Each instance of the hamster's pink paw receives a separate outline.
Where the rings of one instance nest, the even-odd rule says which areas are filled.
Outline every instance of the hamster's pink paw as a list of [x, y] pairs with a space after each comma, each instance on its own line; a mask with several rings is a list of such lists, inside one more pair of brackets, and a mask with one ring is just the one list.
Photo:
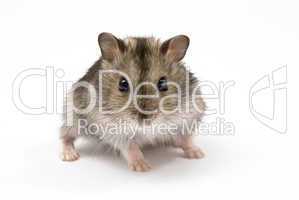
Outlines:
[[61, 155], [61, 159], [64, 161], [74, 161], [78, 159], [79, 159], [80, 156], [79, 153], [78, 154], [74, 148], [68, 148], [64, 150]]
[[204, 157], [204, 153], [202, 152], [200, 148], [190, 148], [192, 149], [188, 149], [184, 151], [184, 157], [190, 159], [200, 159]]
[[143, 172], [149, 171], [151, 168], [151, 166], [143, 159], [137, 159], [139, 160], [135, 160], [129, 163], [128, 165], [129, 167], [132, 171]]

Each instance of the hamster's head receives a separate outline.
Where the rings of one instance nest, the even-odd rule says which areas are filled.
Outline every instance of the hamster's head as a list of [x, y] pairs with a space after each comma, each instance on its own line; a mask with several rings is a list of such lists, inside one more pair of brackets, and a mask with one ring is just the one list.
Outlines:
[[154, 38], [145, 38], [129, 37], [122, 40], [109, 33], [101, 33], [98, 38], [99, 45], [102, 53], [100, 70], [101, 74], [100, 79], [100, 87], [102, 87], [102, 106], [104, 111], [108, 111], [115, 118], [120, 118], [134, 120], [141, 122], [145, 120], [154, 120], [158, 118], [162, 118], [176, 113], [186, 105], [191, 99], [186, 95], [192, 92], [197, 85], [197, 81], [184, 65], [181, 61], [185, 55], [189, 44], [189, 38], [184, 35], [179, 35], [162, 42]]

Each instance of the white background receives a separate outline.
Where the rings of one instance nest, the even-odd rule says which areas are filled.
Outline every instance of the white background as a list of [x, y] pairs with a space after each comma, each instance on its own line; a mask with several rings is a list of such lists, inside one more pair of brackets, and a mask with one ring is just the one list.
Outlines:
[[[150, 199], [244, 199], [263, 198], [272, 199], [298, 199], [299, 161], [298, 129], [295, 123], [298, 97], [299, 37], [299, 1], [276, 1], [272, 0], [234, 1], [160, 1], [80, 1], [32, 1], [0, 0], [0, 56], [1, 92], [0, 173], [0, 199], [19, 199], [23, 198], [38, 199], [51, 199], [55, 198], [82, 199], [93, 197], [94, 199], [115, 198]], [[58, 128], [62, 122], [59, 114], [29, 115], [24, 114], [15, 107], [12, 98], [12, 82], [21, 71], [30, 68], [43, 68], [50, 66], [64, 70], [65, 76], [58, 81], [76, 81], [100, 55], [97, 40], [98, 34], [103, 31], [110, 32], [119, 37], [132, 36], [155, 36], [164, 40], [178, 34], [186, 34], [192, 39], [185, 61], [200, 79], [217, 82], [234, 80], [236, 85], [227, 90], [225, 102], [225, 115], [209, 115], [206, 120], [214, 120], [219, 116], [235, 125], [235, 134], [230, 136], [212, 135], [199, 137], [197, 142], [207, 154], [203, 160], [184, 160], [180, 153], [169, 149], [148, 150], [145, 155], [154, 168], [150, 173], [135, 173], [128, 170], [123, 159], [103, 150], [100, 146], [91, 141], [83, 141], [77, 145], [82, 156], [78, 162], [64, 163], [59, 160], [59, 151]], [[288, 73], [288, 128], [285, 134], [278, 133], [261, 124], [251, 114], [249, 108], [249, 90], [253, 83], [283, 65], [287, 65]], [[33, 78], [23, 83], [21, 94], [26, 104], [38, 106], [45, 101], [44, 81], [37, 78]], [[260, 103], [266, 111], [273, 103], [261, 98]]]

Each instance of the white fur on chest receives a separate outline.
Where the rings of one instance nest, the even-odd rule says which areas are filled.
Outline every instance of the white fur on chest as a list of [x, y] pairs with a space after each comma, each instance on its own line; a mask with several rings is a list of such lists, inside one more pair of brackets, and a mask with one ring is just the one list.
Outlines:
[[98, 125], [98, 131], [94, 134], [104, 142], [110, 145], [115, 149], [122, 149], [127, 148], [131, 141], [141, 146], [147, 145], [166, 144], [171, 144], [178, 135], [187, 134], [192, 134], [194, 131], [192, 126], [199, 121], [200, 113], [180, 113], [174, 114], [167, 116], [160, 116], [155, 119], [150, 123], [141, 125], [137, 120], [131, 119], [127, 119], [122, 116], [116, 116], [111, 117], [106, 115], [104, 116], [96, 112], [94, 116], [88, 120], [90, 124]]

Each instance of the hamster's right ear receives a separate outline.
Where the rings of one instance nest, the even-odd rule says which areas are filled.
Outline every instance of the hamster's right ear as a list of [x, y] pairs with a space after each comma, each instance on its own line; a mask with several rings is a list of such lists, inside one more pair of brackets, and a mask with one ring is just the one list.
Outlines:
[[98, 35], [98, 41], [101, 51], [102, 57], [107, 60], [109, 61], [113, 61], [115, 57], [119, 55], [125, 51], [125, 46], [124, 42], [120, 39], [117, 38], [113, 35], [110, 33], [104, 32]]

